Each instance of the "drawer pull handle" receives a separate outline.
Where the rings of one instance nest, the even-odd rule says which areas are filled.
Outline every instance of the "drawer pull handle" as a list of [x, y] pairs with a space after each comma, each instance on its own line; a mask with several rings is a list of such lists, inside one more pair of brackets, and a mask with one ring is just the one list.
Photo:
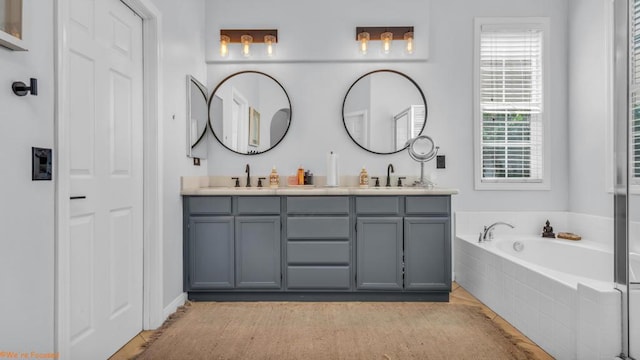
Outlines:
[[71, 196], [70, 199], [71, 200], [86, 199], [86, 196]]

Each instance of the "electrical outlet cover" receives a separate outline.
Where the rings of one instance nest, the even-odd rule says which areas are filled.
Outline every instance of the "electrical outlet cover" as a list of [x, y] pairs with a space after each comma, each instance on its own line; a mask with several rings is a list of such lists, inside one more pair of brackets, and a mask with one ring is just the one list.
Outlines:
[[446, 167], [445, 155], [437, 155], [436, 160], [436, 168], [441, 169], [447, 168]]

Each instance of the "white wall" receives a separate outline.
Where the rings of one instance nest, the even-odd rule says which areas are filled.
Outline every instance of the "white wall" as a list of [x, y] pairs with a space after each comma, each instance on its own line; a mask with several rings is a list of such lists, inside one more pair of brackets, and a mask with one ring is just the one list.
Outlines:
[[[53, 352], [54, 343], [54, 181], [31, 181], [31, 146], [54, 148], [54, 45], [53, 2], [26, 1], [25, 12], [30, 17], [25, 30], [29, 52], [14, 52], [0, 47], [0, 107], [2, 114], [0, 121], [0, 163], [5, 170], [0, 178], [0, 252], [3, 256], [0, 267], [0, 284], [4, 292], [0, 299], [0, 351], [31, 352]], [[161, 119], [164, 148], [163, 160], [164, 172], [164, 294], [163, 303], [167, 306], [182, 294], [182, 209], [180, 192], [180, 175], [205, 175], [207, 170], [206, 161], [197, 169], [186, 156], [186, 74], [191, 74], [206, 83], [206, 70], [204, 62], [204, 0], [177, 2], [170, 0], [152, 0], [163, 14], [163, 45], [164, 113]], [[27, 83], [31, 76], [39, 79], [39, 95], [19, 98], [10, 91], [11, 82], [19, 80]]]
[[[49, 353], [53, 351], [54, 301], [54, 181], [31, 181], [31, 147], [53, 148], [54, 138], [53, 6], [53, 2], [26, 1], [24, 11], [30, 16], [24, 30], [29, 52], [15, 52], [0, 46], [0, 165], [2, 169], [0, 181], [0, 286], [2, 293], [0, 297], [0, 351]], [[28, 84], [31, 77], [38, 78], [38, 96], [17, 97], [11, 90], [12, 81], [22, 81]]]
[[162, 124], [164, 155], [163, 153], [164, 191], [164, 221], [163, 272], [164, 276], [163, 291], [163, 303], [166, 308], [182, 293], [182, 200], [180, 194], [180, 176], [189, 176], [206, 175], [207, 161], [203, 160], [200, 167], [193, 167], [191, 159], [186, 157], [186, 75], [190, 74], [206, 85], [206, 70], [204, 62], [204, 0], [177, 1], [171, 0], [152, 0], [163, 15], [162, 20], [162, 49], [164, 102], [163, 103], [164, 115], [159, 120]]
[[609, 129], [611, 119], [608, 109], [608, 93], [610, 89], [608, 84], [607, 45], [610, 40], [607, 33], [607, 0], [571, 0], [569, 15], [570, 22], [569, 37], [569, 138], [569, 163], [570, 199], [569, 210], [573, 212], [613, 217], [613, 195], [607, 191], [613, 183], [606, 178], [611, 175], [612, 153], [608, 147], [611, 143]]
[[[299, 9], [296, 0], [281, 0], [277, 6], [257, 0], [240, 0], [229, 3], [209, 0], [207, 4], [207, 56], [215, 62], [209, 64], [207, 85], [211, 89], [232, 72], [251, 69], [266, 72], [281, 81], [292, 100], [292, 122], [289, 132], [279, 146], [263, 155], [243, 156], [229, 152], [214, 141], [210, 149], [209, 175], [242, 175], [245, 163], [250, 163], [255, 175], [266, 175], [272, 165], [276, 165], [281, 175], [292, 175], [300, 163], [318, 175], [325, 174], [325, 155], [332, 150], [340, 154], [340, 172], [345, 175], [357, 175], [362, 165], [366, 165], [371, 176], [386, 174], [387, 163], [393, 163], [397, 174], [419, 175], [419, 165], [411, 160], [406, 152], [384, 156], [374, 155], [360, 149], [347, 135], [342, 122], [341, 108], [344, 95], [353, 81], [368, 71], [385, 68], [401, 71], [416, 80], [426, 94], [429, 112], [425, 133], [432, 136], [447, 158], [447, 170], [435, 170], [435, 161], [427, 164], [427, 173], [436, 173], [439, 184], [460, 189], [460, 194], [454, 197], [454, 210], [567, 210], [569, 206], [567, 124], [568, 1], [528, 0], [434, 1], [423, 9], [420, 2], [408, 2], [414, 8], [404, 11], [394, 10], [394, 24], [414, 25], [417, 32], [428, 33], [428, 39], [416, 37], [416, 49], [428, 46], [428, 61], [410, 62], [399, 56], [395, 62], [356, 62], [349, 52], [336, 61], [336, 54], [315, 53], [316, 61], [308, 60], [308, 55], [296, 53], [290, 44], [324, 42], [319, 39], [306, 37], [308, 33], [299, 18], [315, 21], [311, 17], [293, 16], [286, 9]], [[517, 192], [475, 191], [473, 187], [473, 87], [473, 19], [477, 16], [547, 16], [551, 23], [551, 105], [551, 138], [552, 158], [551, 191], [521, 191]], [[220, 27], [259, 27], [268, 25], [277, 27], [279, 31], [278, 59], [291, 62], [224, 63], [215, 58]], [[336, 17], [331, 21], [334, 37], [353, 39], [352, 46], [356, 48], [355, 27], [375, 23], [382, 25], [389, 24], [389, 14], [385, 9], [370, 6], [362, 16]], [[363, 1], [328, 0], [321, 3], [328, 9], [339, 9], [338, 4], [348, 13], [354, 14]], [[427, 59], [424, 53], [415, 59]]]

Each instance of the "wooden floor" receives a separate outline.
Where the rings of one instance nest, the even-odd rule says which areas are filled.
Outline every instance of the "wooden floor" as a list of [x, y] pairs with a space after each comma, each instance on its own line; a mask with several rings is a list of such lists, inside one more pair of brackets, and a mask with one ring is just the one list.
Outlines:
[[[450, 303], [464, 304], [481, 307], [483, 312], [502, 329], [513, 338], [518, 346], [533, 354], [534, 358], [544, 360], [553, 358], [509, 323], [479, 301], [456, 283], [454, 282], [452, 286], [452, 292], [450, 298]], [[127, 360], [133, 358], [143, 351], [143, 346], [155, 331], [143, 331], [131, 340], [109, 359], [112, 360]]]

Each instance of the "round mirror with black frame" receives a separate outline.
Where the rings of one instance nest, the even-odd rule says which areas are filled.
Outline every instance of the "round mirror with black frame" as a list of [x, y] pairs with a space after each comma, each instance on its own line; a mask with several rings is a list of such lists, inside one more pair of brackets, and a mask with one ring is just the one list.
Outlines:
[[372, 71], [361, 76], [350, 86], [345, 96], [342, 108], [343, 122], [346, 130], [351, 139], [360, 147], [375, 154], [393, 154], [406, 149], [408, 140], [421, 134], [425, 126], [427, 118], [427, 105], [425, 96], [422, 90], [412, 78], [398, 71], [386, 69]]
[[209, 114], [208, 119], [209, 127], [217, 141], [228, 149], [239, 154], [254, 155], [269, 151], [280, 143], [288, 131], [291, 120], [291, 102], [285, 89], [274, 77], [258, 71], [242, 71], [228, 76], [218, 84], [211, 94], [208, 102]]
[[208, 150], [207, 134], [208, 122], [207, 108], [208, 94], [206, 87], [191, 75], [187, 75], [187, 137], [187, 157], [206, 159]]

